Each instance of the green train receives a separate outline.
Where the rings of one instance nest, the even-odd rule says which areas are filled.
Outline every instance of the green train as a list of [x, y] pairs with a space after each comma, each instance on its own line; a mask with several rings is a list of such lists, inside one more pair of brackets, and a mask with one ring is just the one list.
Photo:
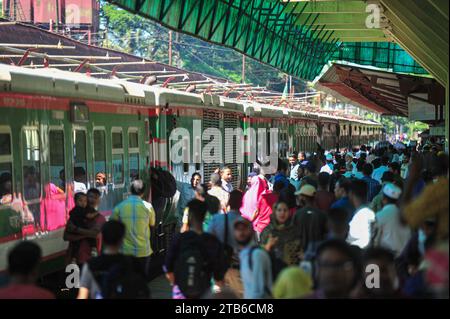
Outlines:
[[[64, 227], [73, 203], [74, 186], [81, 183], [87, 188], [96, 187], [102, 191], [101, 213], [108, 216], [116, 204], [127, 197], [130, 182], [137, 177], [146, 179], [151, 169], [158, 168], [170, 171], [177, 181], [189, 182], [191, 174], [197, 171], [207, 178], [220, 164], [233, 168], [233, 183], [236, 188], [245, 183], [252, 157], [246, 151], [243, 161], [237, 161], [235, 152], [238, 141], [216, 145], [226, 156], [228, 163], [207, 163], [203, 161], [174, 164], [169, 151], [175, 142], [169, 137], [174, 128], [185, 128], [190, 135], [196, 130], [214, 128], [223, 133], [228, 128], [240, 128], [246, 132], [250, 128], [278, 128], [279, 153], [283, 158], [293, 151], [314, 151], [318, 141], [326, 150], [373, 143], [382, 139], [382, 127], [378, 123], [341, 118], [231, 99], [208, 94], [197, 94], [112, 79], [96, 79], [82, 74], [54, 69], [30, 69], [0, 64], [0, 272], [5, 270], [9, 248], [21, 240], [33, 240], [39, 243], [44, 252], [43, 275], [63, 268], [67, 243], [62, 240]], [[157, 206], [158, 227], [151, 241], [156, 255], [163, 255], [173, 232], [172, 217], [178, 199], [176, 195]], [[202, 139], [187, 145], [192, 154], [199, 154], [193, 145], [197, 142], [203, 148], [214, 140]], [[104, 179], [95, 178], [101, 172]]]

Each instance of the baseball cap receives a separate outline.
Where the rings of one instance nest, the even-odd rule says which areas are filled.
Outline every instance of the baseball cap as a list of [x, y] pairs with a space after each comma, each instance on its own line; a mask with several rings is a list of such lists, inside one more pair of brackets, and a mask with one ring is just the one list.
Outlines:
[[333, 155], [330, 153], [329, 152], [326, 156], [326, 160], [329, 161], [333, 160]]
[[352, 152], [348, 152], [344, 155], [352, 158], [354, 157]]
[[244, 225], [250, 227], [252, 227], [252, 223], [246, 219], [241, 217], [240, 217], [236, 219], [233, 225], [234, 225], [234, 229], [235, 228], [239, 225]]
[[402, 191], [400, 188], [392, 183], [387, 183], [383, 188], [383, 194], [388, 197], [392, 199], [397, 200], [400, 198]]
[[316, 193], [316, 189], [314, 186], [307, 184], [303, 186], [299, 191], [295, 192], [295, 195], [302, 195], [310, 197], [314, 197], [315, 193]]

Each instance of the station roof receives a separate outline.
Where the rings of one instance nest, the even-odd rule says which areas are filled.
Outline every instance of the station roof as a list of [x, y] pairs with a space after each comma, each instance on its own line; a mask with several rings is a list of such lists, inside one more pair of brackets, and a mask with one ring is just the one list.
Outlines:
[[[158, 22], [165, 26], [177, 31], [193, 35], [207, 41], [230, 47], [242, 53], [297, 77], [310, 80], [320, 73], [323, 66], [337, 53], [341, 43], [397, 43], [442, 84], [447, 81], [448, 57], [448, 0], [376, 0], [372, 1], [356, 0], [192, 0], [188, 1], [172, 0], [106, 0], [127, 10]], [[366, 53], [357, 51], [353, 59], [349, 56], [346, 61], [359, 63], [363, 60], [368, 60], [371, 65], [388, 62], [396, 65], [396, 72], [412, 72], [407, 70], [402, 70], [402, 66], [409, 67], [410, 63], [405, 63], [403, 58], [398, 63], [388, 57], [379, 55], [377, 46], [373, 46]], [[373, 17], [379, 22], [369, 28], [365, 21]], [[370, 50], [374, 59], [366, 59]], [[379, 8], [374, 11], [373, 4]]]
[[434, 79], [429, 76], [421, 76], [391, 72], [375, 68], [346, 63], [333, 63], [316, 81], [315, 85], [317, 89], [327, 92], [339, 98], [344, 101], [348, 101], [359, 106], [382, 114], [389, 115], [408, 116], [408, 97], [413, 97], [424, 101], [433, 105], [444, 105], [445, 97], [445, 88]]

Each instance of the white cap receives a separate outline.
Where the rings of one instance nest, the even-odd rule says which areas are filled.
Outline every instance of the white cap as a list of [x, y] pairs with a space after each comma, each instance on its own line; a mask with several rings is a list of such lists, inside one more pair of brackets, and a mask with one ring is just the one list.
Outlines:
[[314, 197], [316, 192], [316, 188], [314, 186], [307, 184], [303, 186], [299, 191], [295, 192], [295, 195], [304, 195], [310, 197]]
[[392, 183], [388, 183], [384, 185], [383, 190], [383, 194], [388, 197], [392, 199], [397, 200], [399, 199], [402, 193], [402, 189]]

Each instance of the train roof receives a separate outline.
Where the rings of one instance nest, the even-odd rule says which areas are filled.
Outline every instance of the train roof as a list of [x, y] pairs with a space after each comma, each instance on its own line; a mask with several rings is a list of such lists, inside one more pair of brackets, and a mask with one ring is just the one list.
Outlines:
[[338, 116], [310, 112], [302, 110], [269, 105], [254, 101], [241, 101], [237, 99], [210, 94], [202, 94], [186, 92], [168, 88], [146, 85], [118, 79], [103, 79], [90, 77], [80, 73], [51, 68], [39, 69], [32, 69], [9, 65], [0, 64], [0, 86], [5, 91], [18, 92], [34, 94], [47, 94], [51, 96], [74, 98], [84, 98], [108, 102], [138, 104], [150, 106], [185, 105], [201, 108], [205, 107], [242, 113], [253, 117], [294, 118], [317, 119], [336, 121], [343, 121], [354, 122], [366, 125], [381, 125], [375, 122], [356, 119], [350, 119]]

